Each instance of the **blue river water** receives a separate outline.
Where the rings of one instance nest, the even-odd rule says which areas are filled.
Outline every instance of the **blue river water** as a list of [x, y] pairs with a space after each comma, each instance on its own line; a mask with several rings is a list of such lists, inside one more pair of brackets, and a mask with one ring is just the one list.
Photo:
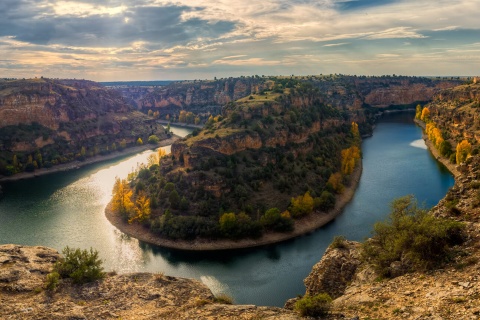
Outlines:
[[[388, 214], [391, 201], [395, 198], [409, 194], [415, 195], [419, 202], [432, 207], [443, 197], [454, 182], [450, 173], [432, 157], [421, 139], [421, 129], [414, 125], [411, 113], [386, 114], [379, 121], [372, 137], [364, 139], [362, 146], [363, 156], [363, 173], [355, 195], [342, 214], [330, 223], [314, 232], [279, 244], [258, 248], [224, 252], [202, 253], [176, 251], [150, 245], [129, 237], [112, 226], [104, 216], [104, 208], [110, 199], [115, 176], [124, 177], [140, 162], [145, 162], [151, 151], [125, 158], [93, 165], [70, 172], [49, 175], [29, 180], [6, 183], [4, 187], [5, 194], [0, 203], [0, 244], [10, 243], [49, 246], [61, 251], [65, 246], [84, 248], [96, 248], [100, 253], [106, 269], [121, 272], [162, 272], [167, 275], [200, 279], [215, 293], [226, 293], [234, 298], [235, 303], [280, 306], [288, 299], [305, 292], [303, 280], [320, 259], [335, 235], [343, 235], [352, 240], [362, 240], [370, 235], [374, 222], [385, 219]], [[190, 130], [183, 128], [174, 128], [178, 134], [186, 135]]]

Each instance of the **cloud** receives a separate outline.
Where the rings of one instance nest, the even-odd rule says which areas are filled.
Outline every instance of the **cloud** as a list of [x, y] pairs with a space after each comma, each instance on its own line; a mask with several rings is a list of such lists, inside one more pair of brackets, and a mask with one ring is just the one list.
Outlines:
[[365, 39], [403, 39], [407, 38], [414, 39], [423, 38], [427, 38], [427, 36], [423, 35], [408, 27], [399, 27], [395, 28], [392, 28], [372, 33], [366, 36], [365, 35]]
[[[125, 80], [135, 79], [184, 78], [190, 74], [202, 78], [248, 74], [297, 74], [303, 73], [388, 74], [425, 74], [432, 70], [450, 73], [455, 66], [460, 74], [467, 74], [479, 69], [479, 58], [467, 50], [478, 43], [480, 2], [468, 0], [338, 0], [266, 0], [248, 3], [232, 0], [112, 0], [1, 0], [0, 5], [0, 55], [5, 62], [0, 66], [0, 72], [6, 76], [29, 76], [33, 74], [57, 77], [68, 76], [108, 80], [119, 77]], [[468, 67], [458, 63], [452, 49], [461, 50], [461, 61], [471, 63]], [[433, 56], [438, 68], [426, 67], [426, 61]]]
[[348, 45], [349, 43], [344, 42], [342, 43], [336, 43], [326, 44], [322, 46], [324, 47], [334, 47]]

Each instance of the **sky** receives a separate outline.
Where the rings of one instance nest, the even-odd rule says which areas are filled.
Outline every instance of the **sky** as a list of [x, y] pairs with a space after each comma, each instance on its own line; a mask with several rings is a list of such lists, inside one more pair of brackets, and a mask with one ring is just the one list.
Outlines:
[[157, 0], [0, 0], [0, 78], [29, 78], [36, 77], [88, 79], [98, 81], [208, 79], [245, 75], [317, 75], [321, 74], [447, 76], [459, 75], [466, 76], [480, 75], [480, 0], [262, 0], [258, 1], [216, 0], [178, 0], [174, 2]]

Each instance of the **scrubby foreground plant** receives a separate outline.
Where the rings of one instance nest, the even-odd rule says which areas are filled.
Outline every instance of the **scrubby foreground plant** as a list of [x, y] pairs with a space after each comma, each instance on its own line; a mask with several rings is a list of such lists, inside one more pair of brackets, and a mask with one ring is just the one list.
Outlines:
[[329, 311], [331, 306], [332, 299], [327, 293], [322, 293], [317, 295], [313, 296], [306, 295], [300, 299], [295, 303], [295, 310], [300, 311], [301, 316], [308, 317], [318, 317], [326, 315]]
[[72, 279], [72, 282], [78, 284], [82, 284], [101, 279], [106, 275], [102, 266], [103, 261], [99, 257], [98, 251], [91, 248], [89, 250], [73, 249], [66, 246], [62, 252], [64, 256], [55, 264], [54, 269], [51, 273], [47, 275], [46, 284], [46, 288], [50, 290], [54, 290], [58, 283], [59, 278], [68, 278]]
[[386, 222], [377, 222], [374, 226], [373, 237], [363, 244], [364, 258], [374, 266], [379, 274], [384, 277], [394, 277], [407, 272], [422, 271], [434, 268], [451, 259], [452, 247], [463, 242], [464, 234], [464, 224], [450, 219], [436, 217], [430, 214], [424, 208], [419, 208], [413, 196], [406, 196], [393, 201], [391, 214]]

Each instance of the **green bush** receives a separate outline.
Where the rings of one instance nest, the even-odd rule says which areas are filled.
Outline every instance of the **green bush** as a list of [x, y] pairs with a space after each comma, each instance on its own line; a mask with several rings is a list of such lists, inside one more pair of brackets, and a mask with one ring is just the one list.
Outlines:
[[428, 270], [440, 265], [449, 259], [452, 246], [462, 243], [464, 236], [464, 225], [451, 219], [434, 217], [424, 209], [418, 207], [412, 195], [393, 200], [391, 213], [387, 222], [379, 222], [374, 225], [373, 237], [363, 244], [363, 253], [366, 260], [371, 262], [381, 276], [391, 277], [408, 272]]
[[308, 317], [318, 317], [326, 315], [329, 312], [332, 300], [332, 299], [327, 293], [324, 293], [313, 296], [306, 295], [295, 303], [295, 310], [300, 312], [301, 316]]
[[335, 248], [346, 248], [347, 244], [346, 241], [347, 241], [345, 237], [343, 236], [335, 236], [331, 244], [330, 243], [330, 247]]
[[48, 274], [47, 275], [46, 280], [45, 287], [47, 290], [54, 291], [56, 288], [57, 287], [60, 276], [58, 272], [54, 271]]
[[74, 284], [75, 283], [81, 284], [101, 279], [105, 276], [102, 265], [103, 261], [99, 259], [98, 251], [91, 248], [89, 250], [72, 249], [67, 246], [63, 250], [62, 252], [65, 257], [55, 264], [54, 271], [57, 272], [63, 278], [71, 278]]

